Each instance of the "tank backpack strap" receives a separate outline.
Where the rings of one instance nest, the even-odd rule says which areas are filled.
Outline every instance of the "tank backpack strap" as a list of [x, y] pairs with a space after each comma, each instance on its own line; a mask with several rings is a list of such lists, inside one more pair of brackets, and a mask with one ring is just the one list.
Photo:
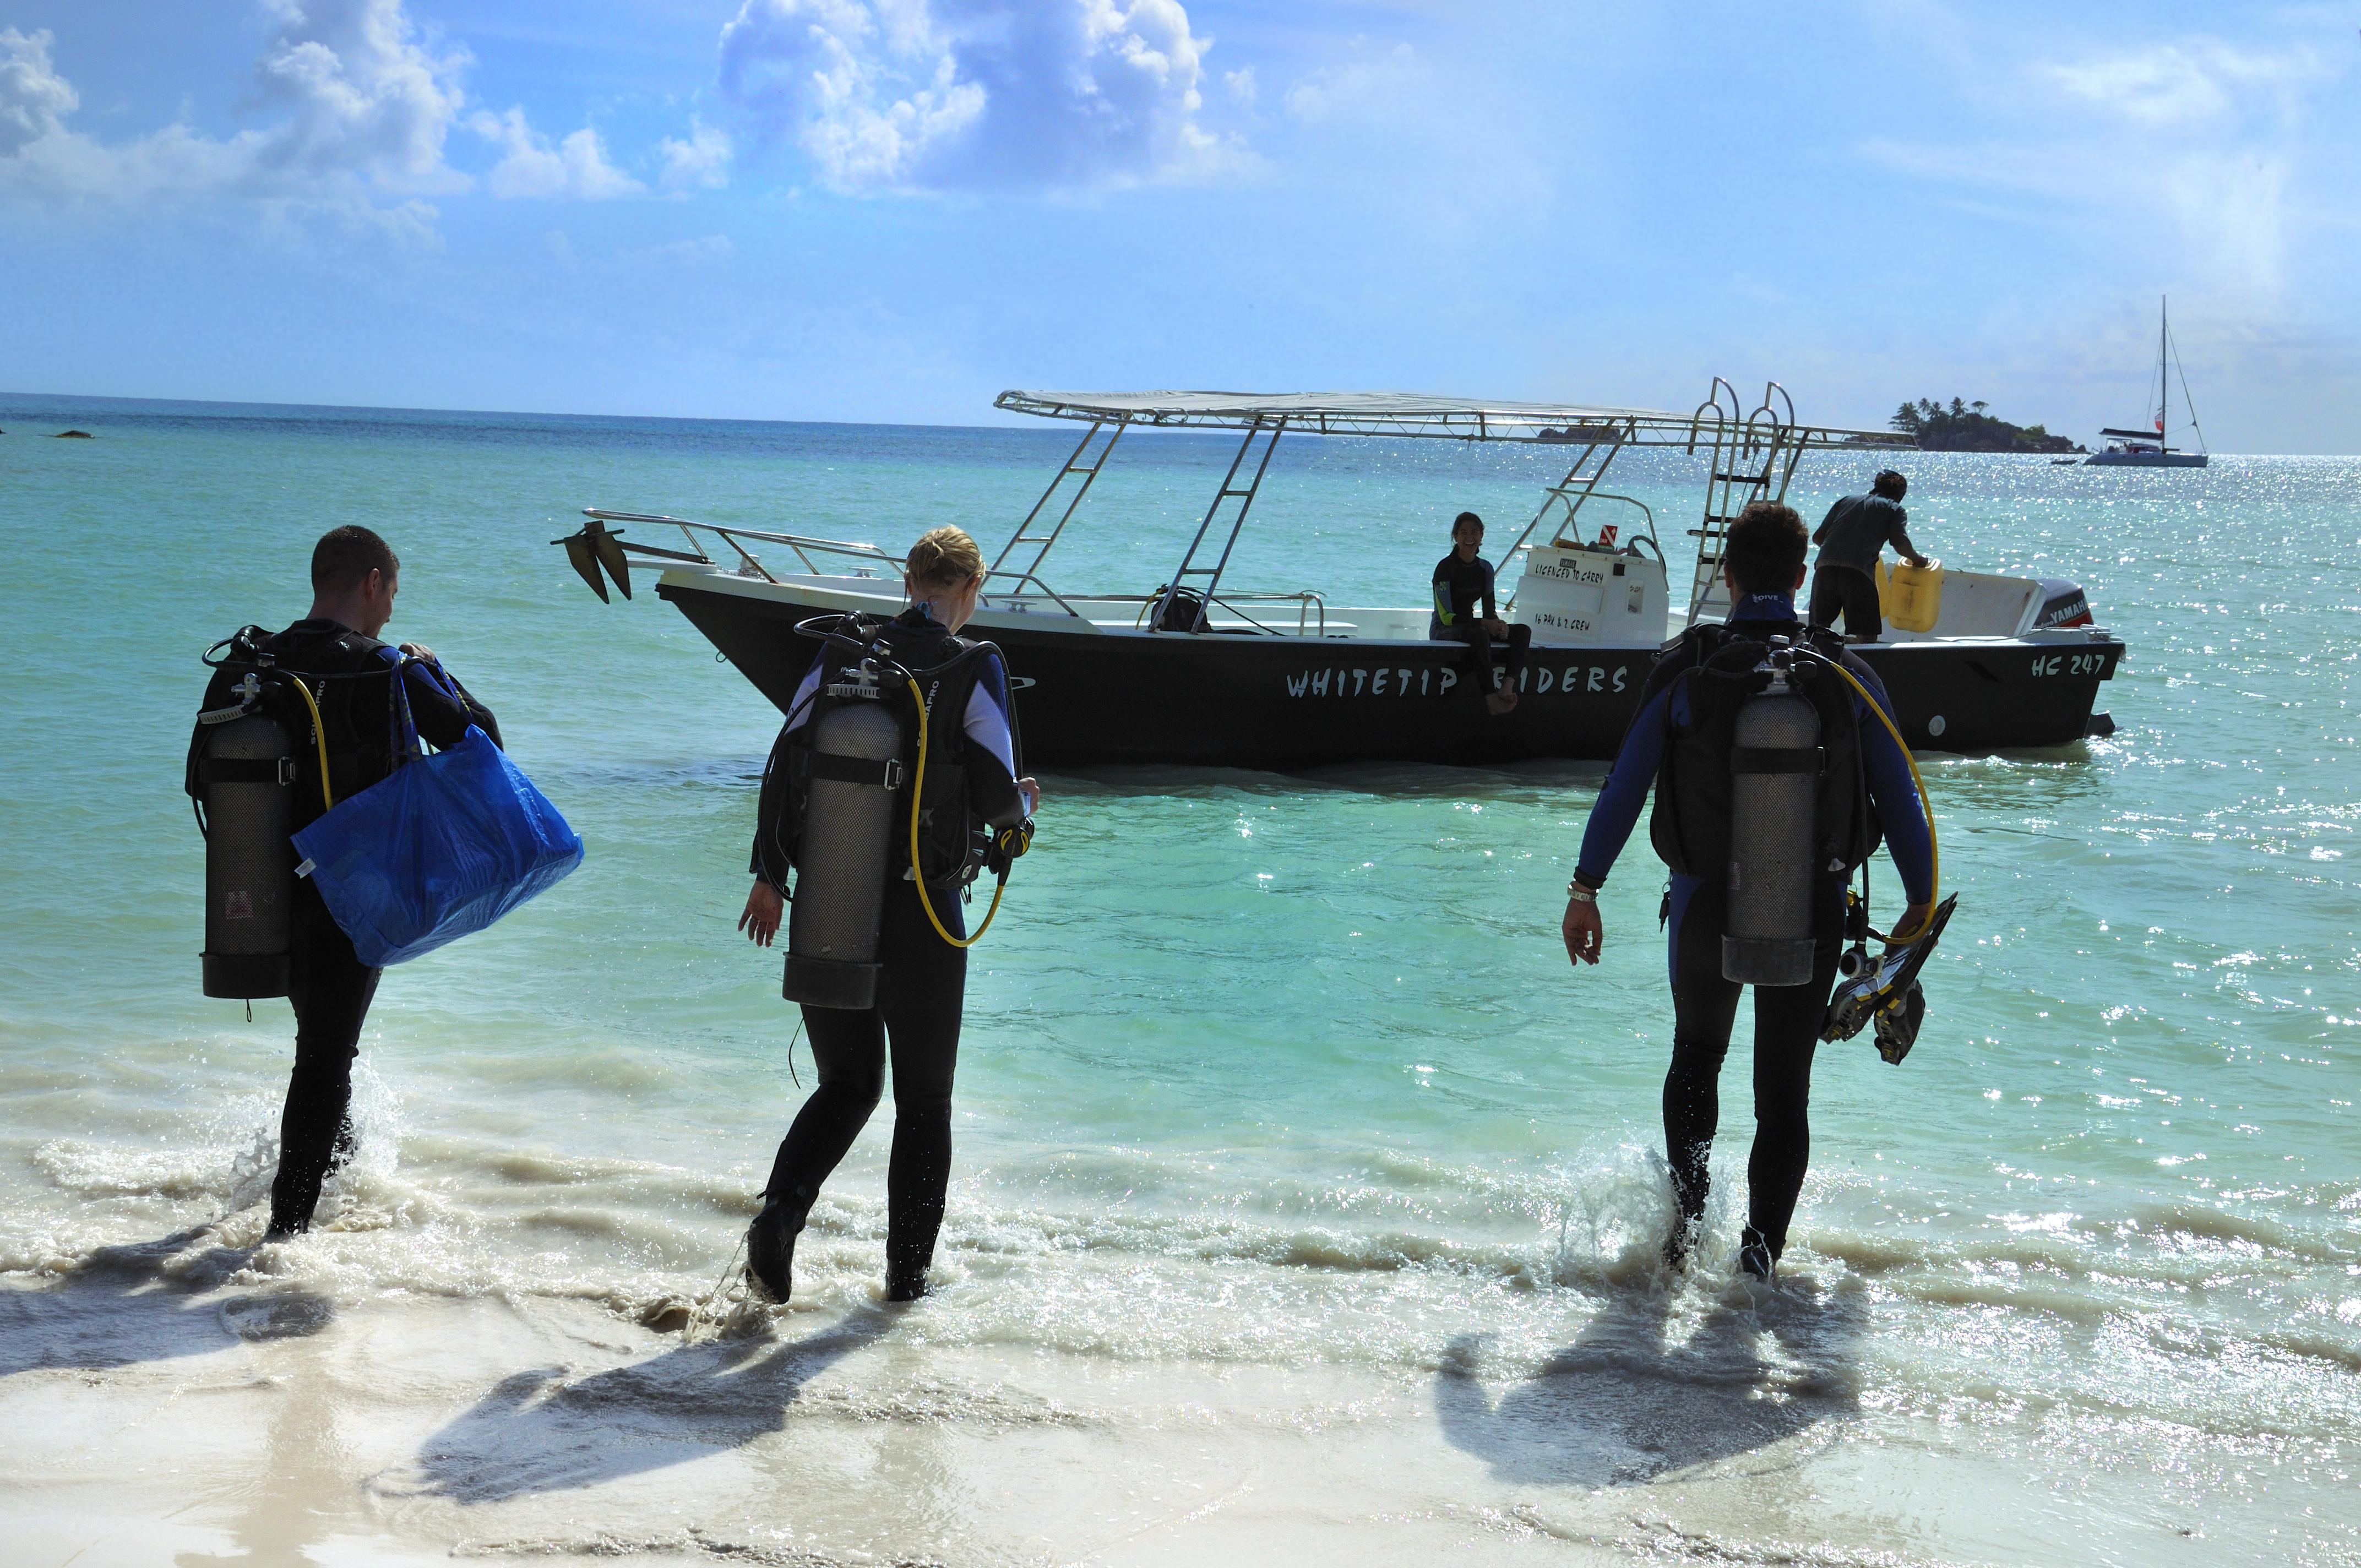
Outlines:
[[389, 696], [390, 747], [395, 769], [423, 758], [424, 754], [407, 692], [406, 672], [408, 665], [417, 661], [396, 647], [390, 646], [379, 649], [389, 664], [390, 690]]

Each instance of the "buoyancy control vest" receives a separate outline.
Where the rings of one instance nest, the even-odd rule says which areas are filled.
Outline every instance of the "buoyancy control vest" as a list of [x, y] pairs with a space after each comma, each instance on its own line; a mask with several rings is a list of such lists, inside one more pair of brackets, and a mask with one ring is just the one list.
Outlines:
[[1686, 722], [1667, 716], [1667, 740], [1654, 791], [1650, 839], [1659, 857], [1677, 874], [1719, 880], [1727, 876], [1730, 858], [1733, 791], [1740, 715], [1749, 700], [1770, 687], [1773, 674], [1765, 665], [1774, 636], [1819, 657], [1797, 657], [1784, 677], [1789, 690], [1810, 704], [1818, 718], [1811, 852], [1818, 872], [1835, 878], [1857, 869], [1878, 848], [1882, 836], [1864, 785], [1859, 715], [1851, 685], [1818, 661], [1844, 658], [1843, 644], [1833, 634], [1792, 621], [1745, 621], [1692, 627], [1664, 651], [1640, 695], [1642, 707], [1659, 692], [1677, 688], [1686, 699]]
[[[789, 1000], [826, 1006], [865, 1008], [873, 1001], [879, 912], [886, 885], [911, 874], [910, 790], [917, 787], [917, 876], [929, 888], [952, 893], [972, 882], [992, 850], [992, 837], [973, 801], [964, 716], [993, 645], [966, 641], [915, 609], [896, 618], [852, 615], [808, 624], [823, 639], [818, 679], [807, 703], [788, 717], [764, 770], [752, 868], [777, 888], [795, 884], [784, 991]], [[918, 773], [920, 696], [924, 703], [927, 762], [921, 786]]]
[[[207, 845], [207, 908], [203, 992], [210, 997], [249, 998], [286, 995], [291, 952], [295, 862], [290, 838], [325, 813], [330, 804], [360, 793], [392, 773], [401, 745], [389, 682], [398, 677], [385, 642], [324, 620], [301, 622], [278, 634], [249, 624], [208, 650], [204, 662], [214, 670], [192, 735], [183, 780]], [[490, 713], [460, 691], [468, 717], [498, 742], [498, 725]]]

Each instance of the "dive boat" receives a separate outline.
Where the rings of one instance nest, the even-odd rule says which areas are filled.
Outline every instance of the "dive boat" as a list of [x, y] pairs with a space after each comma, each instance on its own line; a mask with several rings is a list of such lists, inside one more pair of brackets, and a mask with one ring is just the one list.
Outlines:
[[2180, 369], [2176, 347], [2169, 335], [2168, 302], [2160, 299], [2158, 354], [2154, 379], [2157, 399], [2153, 432], [2104, 428], [2099, 433], [2106, 444], [2084, 460], [2087, 466], [2157, 467], [2206, 467], [2210, 460], [2186, 386], [2185, 371], [2180, 374], [2190, 415], [2189, 427], [2197, 436], [2199, 450], [2191, 452], [2167, 445], [2169, 424], [2169, 377]]
[[[1606, 760], [1613, 755], [1662, 643], [1687, 625], [1728, 612], [1719, 568], [1726, 527], [1751, 500], [1781, 499], [1806, 452], [1909, 444], [1907, 436], [1798, 424], [1786, 392], [1773, 382], [1752, 413], [1719, 378], [1694, 412], [1464, 400], [1412, 394], [1002, 393], [996, 408], [1088, 426], [989, 567], [984, 598], [966, 631], [1004, 650], [1029, 762], [1056, 768], [1113, 762], [1174, 762], [1283, 769], [1365, 761], [1489, 763], [1532, 758]], [[1512, 561], [1524, 561], [1502, 615], [1532, 630], [1516, 708], [1494, 718], [1471, 690], [1464, 644], [1429, 640], [1428, 607], [1333, 605], [1318, 588], [1245, 588], [1225, 572], [1282, 435], [1535, 443], [1568, 448], [1574, 460], [1495, 566], [1505, 591]], [[1911, 624], [1858, 650], [1885, 681], [1907, 739], [1953, 751], [2058, 745], [2113, 729], [2093, 701], [2123, 655], [2074, 583], [1937, 570], [1910, 585]], [[795, 628], [818, 615], [902, 610], [899, 557], [873, 545], [594, 507], [582, 531], [562, 541], [575, 568], [603, 600], [609, 579], [629, 598], [632, 560], [661, 569], [654, 587], [783, 712], [819, 643]], [[1148, 591], [1075, 593], [1051, 587], [1043, 567], [1126, 433], [1156, 429], [1238, 432], [1236, 450], [1180, 561]], [[1686, 595], [1675, 604], [1653, 514], [1642, 502], [1600, 488], [1614, 456], [1626, 446], [1676, 447], [1707, 458], [1705, 501]], [[686, 549], [623, 538], [622, 529], [677, 531]]]

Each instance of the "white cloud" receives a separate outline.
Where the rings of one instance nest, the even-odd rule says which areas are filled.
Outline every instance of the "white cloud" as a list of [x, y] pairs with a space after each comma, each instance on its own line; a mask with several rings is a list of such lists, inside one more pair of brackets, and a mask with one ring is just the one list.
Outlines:
[[693, 186], [717, 189], [726, 184], [734, 149], [726, 133], [693, 121], [688, 139], [664, 138], [656, 148], [664, 165], [659, 182], [668, 191], [682, 191]]
[[2306, 205], [2298, 163], [2310, 93], [2335, 73], [2313, 49], [2262, 49], [2196, 35], [2026, 65], [2000, 91], [2014, 130], [1978, 146], [1940, 146], [1879, 138], [1862, 148], [1877, 163], [1949, 182], [2041, 196], [2069, 210], [2077, 222], [2103, 224], [2118, 236], [2145, 236], [2151, 250], [2174, 249], [2187, 266], [2184, 280], [2260, 309], [2282, 294], [2296, 230], [2323, 215]]
[[1396, 44], [1391, 49], [1310, 71], [1289, 89], [1283, 101], [1290, 116], [1307, 124], [1320, 124], [1342, 118], [1397, 112], [1405, 94], [1421, 80], [1422, 69], [1415, 52], [1409, 44]]
[[1249, 65], [1236, 71], [1225, 72], [1223, 79], [1232, 100], [1246, 108], [1252, 108], [1258, 99], [1258, 83], [1255, 68]]
[[977, 188], [1086, 189], [1202, 176], [1222, 167], [1236, 150], [1198, 125], [1205, 40], [1194, 37], [1180, 0], [745, 0], [721, 36], [721, 92], [763, 141], [794, 143], [837, 189], [939, 191]]
[[53, 36], [44, 29], [27, 36], [14, 28], [0, 29], [0, 156], [13, 156], [27, 144], [61, 131], [63, 119], [79, 105], [79, 96], [71, 86], [53, 71], [48, 51]]
[[2036, 66], [2033, 74], [2074, 99], [2111, 113], [2136, 125], [2157, 128], [2202, 126], [2228, 119], [2259, 95], [2279, 101], [2286, 90], [2322, 74], [2322, 64], [2309, 50], [2275, 53], [2245, 50], [2214, 39], [2200, 38]]
[[[70, 126], [79, 95], [51, 62], [49, 33], [0, 29], [0, 198], [146, 212], [161, 203], [234, 198], [362, 214], [403, 232], [430, 233], [434, 212], [423, 199], [479, 189], [496, 197], [597, 199], [639, 193], [646, 187], [615, 165], [598, 132], [587, 126], [554, 142], [531, 127], [522, 110], [467, 115], [459, 75], [472, 61], [460, 49], [436, 47], [422, 37], [399, 0], [258, 0], [269, 27], [243, 109], [262, 123], [226, 137], [208, 137], [180, 123], [130, 140], [107, 144]], [[693, 125], [689, 141], [664, 140], [657, 148], [667, 188], [722, 184], [730, 150], [721, 133]], [[499, 159], [479, 180], [450, 163], [446, 147], [454, 127], [469, 129], [491, 143]]]
[[479, 110], [468, 120], [468, 128], [500, 148], [501, 159], [485, 177], [486, 187], [495, 197], [605, 199], [643, 192], [642, 183], [608, 162], [602, 140], [595, 129], [585, 126], [553, 146], [547, 137], [531, 128], [522, 107], [513, 107], [501, 116]]

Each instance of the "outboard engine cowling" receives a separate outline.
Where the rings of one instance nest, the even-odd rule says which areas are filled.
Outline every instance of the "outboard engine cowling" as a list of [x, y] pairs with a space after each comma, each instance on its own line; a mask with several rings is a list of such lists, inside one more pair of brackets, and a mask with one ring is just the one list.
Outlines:
[[1767, 689], [1748, 698], [1736, 716], [1731, 759], [1731, 817], [1722, 970], [1725, 980], [1761, 986], [1793, 986], [1811, 981], [1816, 949], [1812, 901], [1817, 875], [1814, 843], [1821, 756], [1819, 716], [1812, 702], [1790, 689], [1783, 674], [1774, 674]]
[[245, 713], [208, 720], [196, 767], [206, 830], [206, 937], [202, 960], [203, 994], [214, 998], [249, 999], [288, 994], [295, 860], [291, 836], [297, 760], [292, 739], [280, 722], [254, 708], [250, 696]]
[[903, 726], [881, 701], [854, 701], [831, 708], [815, 722], [807, 801], [796, 858], [796, 872], [782, 992], [788, 1001], [823, 1007], [860, 1010], [873, 1006], [880, 965], [877, 960], [879, 927], [895, 828], [905, 817], [896, 807], [906, 781], [902, 776]]

